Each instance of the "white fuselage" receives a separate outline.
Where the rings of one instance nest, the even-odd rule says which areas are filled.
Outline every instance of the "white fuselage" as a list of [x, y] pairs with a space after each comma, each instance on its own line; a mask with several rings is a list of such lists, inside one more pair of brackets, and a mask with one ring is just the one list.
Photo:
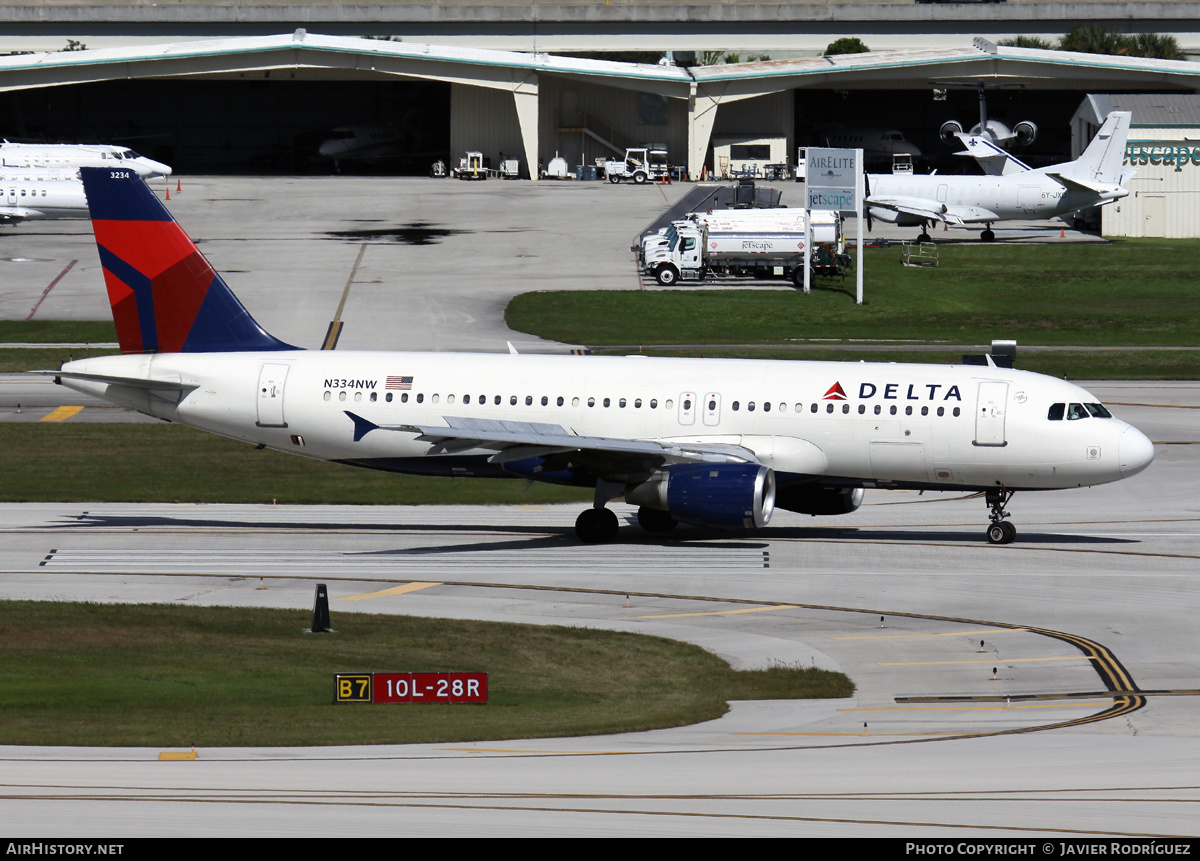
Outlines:
[[[946, 208], [959, 215], [963, 223], [987, 223], [1016, 219], [1046, 219], [1119, 198], [1128, 193], [1118, 187], [1106, 196], [1068, 188], [1038, 169], [1007, 176], [870, 175], [871, 198], [891, 199], [933, 209]], [[875, 218], [903, 225], [914, 225], [926, 220], [907, 213], [873, 207], [872, 214]]]
[[1137, 429], [1113, 417], [1049, 421], [1052, 404], [1095, 404], [1096, 398], [1074, 384], [1028, 372], [975, 366], [488, 354], [286, 351], [263, 353], [158, 354], [95, 358], [68, 363], [61, 371], [164, 381], [163, 391], [64, 377], [63, 384], [155, 416], [277, 450], [393, 471], [453, 475], [506, 475], [493, 461], [495, 447], [447, 451], [412, 432], [378, 429], [355, 441], [350, 411], [377, 425], [445, 426], [452, 417], [552, 424], [572, 435], [647, 440], [672, 440], [743, 446], [786, 481], [789, 476], [819, 477], [835, 483], [888, 487], [1048, 489], [1092, 485], [1117, 480], [1145, 468], [1153, 455], [1152, 445]]
[[87, 218], [89, 213], [82, 183], [77, 179], [60, 171], [23, 171], [12, 169], [0, 176], [0, 220], [9, 221], [43, 218]]
[[82, 166], [97, 167], [117, 167], [132, 170], [142, 177], [168, 176], [173, 172], [169, 166], [140, 155], [126, 147], [106, 145], [0, 143], [0, 168], [24, 167], [28, 168], [77, 169]]

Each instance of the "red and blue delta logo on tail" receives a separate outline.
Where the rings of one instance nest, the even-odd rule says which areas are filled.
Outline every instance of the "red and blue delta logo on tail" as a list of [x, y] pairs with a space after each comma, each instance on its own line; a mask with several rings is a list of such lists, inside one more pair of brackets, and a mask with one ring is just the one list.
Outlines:
[[296, 349], [272, 337], [254, 320], [143, 180], [134, 171], [103, 168], [80, 168], [121, 351], [127, 353], [263, 351]]

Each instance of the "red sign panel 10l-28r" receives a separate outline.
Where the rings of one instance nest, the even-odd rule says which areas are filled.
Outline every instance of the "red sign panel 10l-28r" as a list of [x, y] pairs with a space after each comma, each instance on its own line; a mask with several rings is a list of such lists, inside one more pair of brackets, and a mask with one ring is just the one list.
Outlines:
[[413, 672], [400, 673], [336, 674], [335, 679], [335, 701], [339, 703], [357, 702], [386, 703], [486, 703], [488, 696], [488, 674], [479, 672]]

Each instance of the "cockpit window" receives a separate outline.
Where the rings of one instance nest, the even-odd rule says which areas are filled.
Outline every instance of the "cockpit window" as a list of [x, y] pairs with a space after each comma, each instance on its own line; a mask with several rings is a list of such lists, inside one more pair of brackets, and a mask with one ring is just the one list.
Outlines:
[[1067, 412], [1067, 420], [1075, 420], [1088, 418], [1089, 416], [1088, 412], [1082, 404], [1073, 403], [1068, 405]]
[[1064, 403], [1055, 403], [1050, 406], [1047, 418], [1051, 421], [1059, 421], [1063, 420], [1066, 406]]
[[1085, 405], [1088, 411], [1093, 417], [1102, 418], [1112, 418], [1112, 414], [1101, 404], [1097, 403], [1090, 403]]

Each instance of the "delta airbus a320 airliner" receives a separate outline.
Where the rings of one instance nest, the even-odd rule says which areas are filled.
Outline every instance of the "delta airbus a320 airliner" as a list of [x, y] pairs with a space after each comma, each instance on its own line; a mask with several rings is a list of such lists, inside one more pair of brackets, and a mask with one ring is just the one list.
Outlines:
[[53, 373], [61, 384], [156, 417], [269, 448], [371, 469], [426, 475], [508, 477], [595, 488], [594, 505], [579, 515], [574, 528], [584, 543], [613, 540], [619, 523], [606, 504], [619, 496], [640, 507], [637, 520], [646, 531], [663, 532], [682, 522], [708, 527], [764, 527], [777, 507], [813, 515], [837, 515], [858, 509], [866, 487], [985, 492], [990, 515], [988, 541], [1008, 544], [1016, 533], [1005, 507], [1014, 492], [1098, 485], [1137, 474], [1153, 460], [1153, 443], [1078, 386], [1034, 373], [984, 366], [448, 353], [310, 351], [288, 346], [258, 325], [144, 182], [132, 171], [84, 167], [83, 177], [122, 355], [69, 362]]

